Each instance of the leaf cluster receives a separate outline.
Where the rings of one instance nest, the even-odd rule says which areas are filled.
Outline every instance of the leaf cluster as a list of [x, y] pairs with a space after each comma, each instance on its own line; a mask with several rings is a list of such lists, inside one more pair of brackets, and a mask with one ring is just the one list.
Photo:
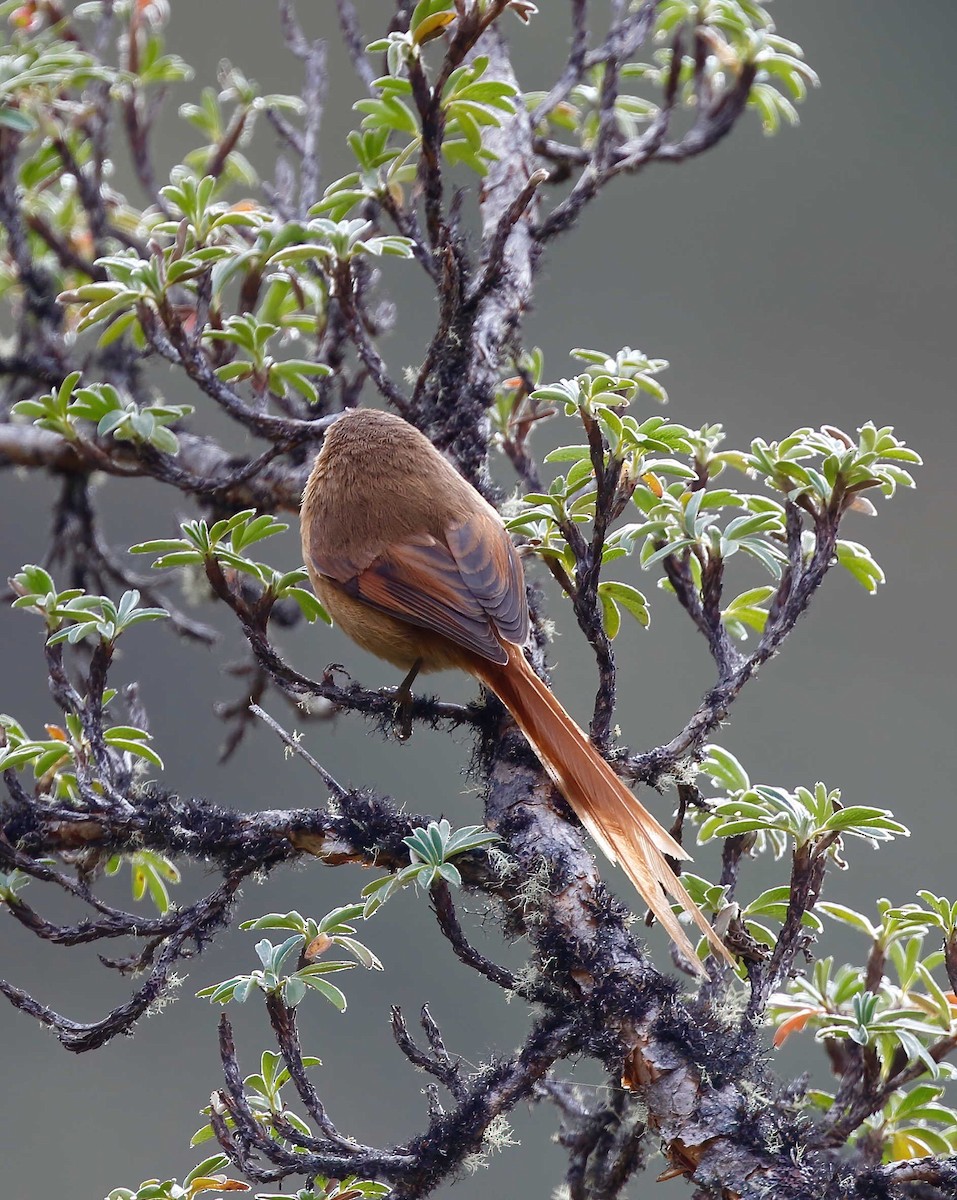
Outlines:
[[789, 841], [799, 848], [819, 840], [832, 840], [832, 835], [860, 837], [875, 843], [909, 835], [907, 828], [893, 818], [888, 810], [865, 805], [843, 806], [840, 802], [840, 790], [828, 788], [819, 781], [812, 790], [800, 786], [793, 791], [765, 785], [756, 785], [736, 792], [727, 800], [714, 805], [709, 816], [702, 821], [699, 831], [699, 842], [703, 844], [711, 839], [763, 833], [778, 858]]
[[71, 372], [57, 389], [38, 397], [20, 401], [11, 409], [15, 415], [30, 418], [37, 427], [56, 433], [70, 441], [76, 441], [82, 436], [77, 421], [95, 424], [97, 437], [148, 445], [164, 454], [177, 455], [180, 442], [170, 427], [195, 411], [192, 405], [139, 404], [130, 398], [124, 399], [116, 387], [108, 383], [98, 383], [78, 388], [81, 372]]
[[[414, 12], [407, 31], [395, 31], [367, 46], [368, 53], [385, 53], [388, 74], [373, 81], [376, 96], [356, 102], [354, 109], [363, 114], [360, 133], [353, 150], [363, 148], [362, 135], [375, 134], [378, 153], [389, 155], [375, 166], [389, 165], [387, 173], [378, 183], [386, 187], [415, 179], [414, 155], [421, 149], [423, 140], [419, 105], [410, 102], [413, 94], [410, 66], [423, 70], [422, 46], [433, 38], [457, 16], [452, 5], [430, 1], [423, 12]], [[501, 115], [514, 113], [515, 87], [489, 74], [489, 58], [479, 54], [470, 63], [456, 67], [442, 80], [438, 100], [441, 128], [441, 151], [449, 165], [464, 164], [482, 176], [496, 156], [483, 141], [482, 129], [499, 127]], [[385, 150], [390, 139], [397, 139], [402, 147], [395, 153]], [[367, 150], [357, 156], [362, 166], [371, 166]], [[329, 191], [347, 190], [339, 180]]]
[[[626, 348], [613, 358], [598, 351], [576, 350], [575, 355], [590, 365], [585, 374], [533, 390], [530, 399], [558, 407], [581, 421], [588, 440], [558, 448], [544, 457], [547, 463], [570, 464], [565, 474], [554, 477], [546, 491], [525, 493], [520, 510], [507, 527], [526, 538], [528, 550], [570, 575], [580, 567], [580, 550], [569, 527], [594, 522], [601, 475], [613, 470], [621, 481], [614, 515], [621, 515], [629, 498], [641, 519], [612, 525], [602, 536], [602, 565], [636, 554], [642, 569], [665, 565], [661, 588], [675, 592], [671, 570], [679, 563], [703, 606], [710, 581], [721, 578], [725, 563], [739, 553], [757, 562], [772, 582], [747, 588], [723, 602], [720, 614], [725, 631], [738, 639], [765, 628], [770, 604], [790, 558], [787, 505], [797, 506], [817, 523], [840, 518], [852, 508], [875, 511], [861, 493], [878, 487], [888, 498], [900, 487], [913, 487], [914, 479], [899, 463], [918, 464], [921, 458], [897, 439], [890, 427], [862, 426], [856, 441], [835, 427], [803, 428], [778, 443], [755, 439], [747, 452], [721, 448], [725, 436], [717, 424], [693, 430], [656, 415], [642, 420], [628, 411], [642, 392], [662, 401], [667, 397], [655, 377], [667, 364]], [[599, 588], [609, 638], [620, 629], [619, 603], [646, 625], [649, 619], [646, 598], [631, 585], [603, 582]], [[884, 580], [882, 570], [862, 543], [836, 539], [836, 560], [870, 593]], [[741, 490], [725, 481], [729, 468], [763, 482], [770, 495]], [[808, 557], [816, 542], [808, 530], [801, 547]]]
[[116, 875], [125, 863], [129, 865], [131, 876], [131, 892], [133, 900], [138, 902], [148, 894], [158, 912], [162, 915], [170, 911], [171, 903], [169, 885], [181, 883], [181, 873], [174, 863], [168, 856], [157, 851], [142, 849], [129, 853], [111, 855], [104, 866], [106, 875]]
[[[267, 1050], [262, 1052], [259, 1071], [246, 1076], [243, 1081], [244, 1094], [255, 1119], [267, 1126], [277, 1117], [301, 1134], [311, 1137], [310, 1127], [294, 1110], [286, 1106], [282, 1091], [291, 1078], [290, 1070], [284, 1065], [281, 1054]], [[208, 1122], [192, 1135], [190, 1145], [194, 1147], [214, 1139], [215, 1133], [212, 1124]], [[317, 1056], [303, 1056], [301, 1061], [304, 1068], [322, 1065]], [[225, 1119], [229, 1128], [235, 1127], [232, 1118], [227, 1116]], [[201, 1111], [210, 1113], [208, 1106]]]
[[444, 818], [437, 822], [433, 821], [423, 828], [419, 827], [403, 840], [410, 850], [410, 865], [374, 881], [363, 888], [361, 893], [364, 899], [363, 916], [368, 918], [399, 891], [410, 885], [425, 891], [441, 880], [456, 887], [461, 886], [462, 878], [452, 859], [470, 851], [497, 842], [498, 836], [477, 825], [467, 826], [453, 831], [449, 822]]
[[[793, 979], [785, 990], [770, 997], [767, 1017], [776, 1025], [775, 1043], [780, 1045], [791, 1035], [810, 1028], [833, 1060], [842, 1045], [858, 1046], [874, 1063], [873, 1087], [882, 1089], [883, 1102], [862, 1126], [856, 1137], [879, 1140], [885, 1162], [913, 1156], [917, 1146], [929, 1147], [923, 1153], [952, 1153], [956, 1146], [957, 1111], [940, 1103], [944, 1090], [935, 1084], [919, 1083], [910, 1089], [902, 1085], [925, 1073], [938, 1080], [952, 1079], [956, 1069], [941, 1056], [951, 1045], [957, 1023], [957, 994], [942, 987], [936, 976], [946, 957], [942, 951], [925, 947], [925, 934], [936, 925], [937, 908], [949, 912], [954, 905], [936, 896], [921, 920], [915, 905], [896, 909], [886, 900], [879, 901], [877, 923], [845, 905], [823, 901], [818, 911], [865, 935], [871, 946], [868, 967], [836, 966], [832, 957], [819, 958], [810, 974]], [[835, 1095], [816, 1090], [808, 1098], [823, 1113], [837, 1112]]]
[[113, 72], [80, 47], [61, 40], [52, 28], [36, 36], [10, 19], [17, 5], [0, 5], [0, 20], [10, 21], [13, 27], [11, 40], [0, 47], [0, 125], [20, 134], [29, 134], [38, 128], [65, 103], [64, 93], [81, 88], [94, 81], [110, 83], [115, 77]]
[[[187, 153], [184, 162], [196, 177], [203, 176], [212, 162], [218, 165], [217, 179], [225, 186], [230, 184], [250, 188], [258, 183], [258, 173], [244, 149], [252, 139], [260, 114], [275, 112], [299, 115], [305, 110], [302, 97], [281, 93], [261, 94], [256, 82], [248, 78], [242, 70], [227, 59], [222, 59], [218, 72], [218, 88], [206, 87], [202, 90], [199, 103], [183, 103], [179, 109], [179, 116], [201, 135], [203, 143]], [[223, 155], [224, 145], [229, 150]]]
[[228, 1192], [245, 1192], [251, 1190], [250, 1185], [241, 1181], [229, 1179], [220, 1169], [229, 1165], [226, 1155], [217, 1154], [205, 1160], [192, 1170], [180, 1184], [174, 1179], [161, 1180], [155, 1179], [146, 1180], [135, 1189], [120, 1187], [111, 1190], [105, 1200], [193, 1200], [203, 1193], [217, 1192], [221, 1194]]
[[139, 608], [140, 594], [135, 588], [125, 592], [116, 604], [107, 596], [87, 594], [80, 588], [57, 591], [53, 579], [44, 568], [32, 564], [24, 566], [9, 582], [17, 596], [11, 607], [33, 611], [43, 617], [50, 635], [47, 640], [48, 646], [64, 642], [74, 644], [94, 634], [104, 645], [113, 646], [122, 634], [141, 623], [168, 617], [168, 611], [158, 607]]
[[[795, 125], [799, 121], [796, 105], [805, 99], [808, 89], [820, 83], [798, 44], [778, 34], [767, 6], [746, 0], [667, 0], [656, 6], [653, 39], [659, 46], [648, 61], [621, 62], [616, 71], [616, 93], [611, 108], [616, 136], [626, 144], [635, 141], [661, 114], [660, 94], [667, 89], [671, 71], [677, 71], [676, 104], [688, 108], [700, 108], [702, 101], [730, 89], [746, 65], [757, 68], [747, 99], [747, 106], [757, 114], [767, 135], [777, 133], [782, 124]], [[538, 125], [538, 133], [567, 137], [578, 148], [591, 151], [602, 134], [606, 119], [606, 67], [602, 61], [589, 68], [561, 102], [545, 111]], [[698, 55], [682, 53], [675, 35], [692, 30]], [[531, 113], [540, 110], [547, 93], [527, 92], [524, 97]], [[677, 45], [680, 57], [676, 67], [673, 61]]]
[[[78, 798], [76, 772], [77, 764], [88, 767], [93, 763], [90, 745], [84, 733], [79, 716], [75, 713], [65, 713], [63, 727], [52, 724], [46, 725], [47, 739], [31, 739], [17, 720], [6, 714], [0, 715], [0, 770], [22, 770], [31, 766], [38, 794], [74, 801]], [[103, 729], [103, 739], [106, 745], [121, 754], [128, 755], [130, 760], [163, 769], [163, 761], [151, 744], [151, 736], [147, 731], [132, 725], [113, 725]], [[116, 696], [115, 691], [109, 690], [104, 697], [104, 706]]]
[[346, 997], [340, 989], [326, 980], [324, 976], [353, 968], [357, 963], [346, 960], [331, 960], [324, 962], [307, 962], [290, 970], [305, 958], [306, 940], [302, 934], [295, 934], [277, 946], [265, 938], [259, 941], [255, 948], [263, 968], [247, 974], [241, 974], [198, 991], [196, 995], [224, 1005], [230, 1002], [245, 1003], [253, 992], [260, 991], [265, 994], [281, 996], [288, 1008], [295, 1008], [302, 1000], [309, 989], [316, 991], [341, 1012], [347, 1008]]
[[[288, 929], [297, 931], [278, 946], [265, 939], [257, 943], [255, 949], [263, 968], [248, 975], [239, 975], [196, 993], [217, 1003], [244, 1003], [255, 990], [280, 996], [289, 1008], [295, 1008], [310, 989], [315, 990], [342, 1012], [346, 1007], [346, 999], [342, 991], [322, 977], [354, 967], [357, 963], [369, 970], [382, 970], [382, 962], [355, 936], [355, 928], [350, 922], [359, 916], [366, 916], [365, 905], [357, 903], [334, 908], [318, 922], [293, 911], [286, 914], [273, 913], [242, 923], [240, 927], [247, 930]], [[340, 960], [316, 961], [333, 946], [346, 950], [355, 961]], [[286, 972], [295, 963], [297, 969]]]
[[263, 588], [259, 604], [268, 610], [277, 600], [288, 599], [294, 601], [308, 622], [319, 620], [331, 625], [331, 619], [313, 593], [300, 586], [309, 577], [304, 567], [282, 572], [266, 563], [252, 559], [245, 552], [252, 545], [287, 530], [288, 525], [267, 514], [258, 515], [250, 508], [211, 524], [204, 519], [183, 522], [181, 527], [184, 537], [175, 539], [157, 539], [137, 544], [130, 548], [130, 553], [159, 555], [152, 564], [154, 570], [215, 563], [256, 580]]
[[280, 325], [260, 320], [250, 313], [226, 318], [222, 329], [207, 329], [202, 336], [208, 341], [225, 343], [246, 355], [216, 368], [217, 377], [227, 382], [250, 380], [257, 395], [263, 396], [268, 390], [284, 398], [292, 391], [298, 392], [311, 404], [316, 404], [319, 399], [319, 392], [313, 380], [329, 376], [333, 371], [327, 364], [301, 359], [276, 359], [269, 352], [269, 344], [280, 331]]

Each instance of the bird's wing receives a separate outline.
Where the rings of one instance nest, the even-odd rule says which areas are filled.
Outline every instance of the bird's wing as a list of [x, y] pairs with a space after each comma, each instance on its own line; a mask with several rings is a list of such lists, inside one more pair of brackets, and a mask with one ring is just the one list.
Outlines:
[[502, 641], [521, 644], [527, 636], [528, 618], [522, 567], [506, 531], [492, 515], [480, 511], [446, 529], [444, 541], [429, 534], [415, 535], [386, 549], [368, 565], [350, 567], [344, 561], [324, 562], [313, 551], [310, 556], [315, 571], [338, 581], [348, 594], [393, 617], [440, 634], [492, 662], [504, 663], [508, 660]]
[[523, 570], [512, 541], [496, 517], [484, 512], [476, 512], [466, 520], [450, 526], [446, 531], [446, 541], [463, 581], [492, 621], [499, 636], [508, 642], [522, 646], [528, 638], [529, 620]]

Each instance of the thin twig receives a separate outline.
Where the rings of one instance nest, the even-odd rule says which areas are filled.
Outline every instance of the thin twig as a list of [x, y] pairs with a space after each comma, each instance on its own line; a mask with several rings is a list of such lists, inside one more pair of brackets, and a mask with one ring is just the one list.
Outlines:
[[372, 65], [365, 53], [366, 40], [362, 34], [352, 0], [336, 0], [337, 9], [342, 37], [354, 69], [368, 92], [372, 91], [372, 85], [376, 75]]
[[312, 769], [318, 773], [332, 793], [340, 798], [347, 795], [347, 789], [343, 788], [334, 778], [301, 744], [297, 736], [289, 733], [257, 704], [250, 704], [248, 710], [263, 721], [280, 739], [288, 748], [304, 760]]

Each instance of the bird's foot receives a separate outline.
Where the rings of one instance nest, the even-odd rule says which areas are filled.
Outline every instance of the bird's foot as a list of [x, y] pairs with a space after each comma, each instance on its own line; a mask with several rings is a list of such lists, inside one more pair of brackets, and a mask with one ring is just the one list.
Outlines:
[[413, 733], [412, 714], [414, 700], [412, 694], [411, 687], [421, 667], [421, 660], [416, 660], [411, 669], [396, 690], [393, 722], [393, 727], [397, 740], [405, 742], [410, 739]]
[[401, 687], [397, 690], [393, 714], [393, 730], [397, 740], [404, 742], [410, 739], [413, 733], [412, 712], [414, 699], [410, 689]]

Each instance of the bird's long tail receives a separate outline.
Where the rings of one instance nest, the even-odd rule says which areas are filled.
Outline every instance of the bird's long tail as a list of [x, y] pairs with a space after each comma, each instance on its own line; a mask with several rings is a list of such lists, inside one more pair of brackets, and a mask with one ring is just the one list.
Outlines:
[[613, 863], [619, 863], [656, 917], [693, 966], [705, 975], [692, 945], [664, 893], [669, 893], [701, 930], [716, 953], [732, 965], [734, 961], [664, 857], [691, 858], [642, 805], [599, 754], [593, 744], [531, 668], [518, 646], [508, 645], [509, 660], [504, 666], [482, 661], [479, 676], [509, 710], [545, 768], [595, 841]]

